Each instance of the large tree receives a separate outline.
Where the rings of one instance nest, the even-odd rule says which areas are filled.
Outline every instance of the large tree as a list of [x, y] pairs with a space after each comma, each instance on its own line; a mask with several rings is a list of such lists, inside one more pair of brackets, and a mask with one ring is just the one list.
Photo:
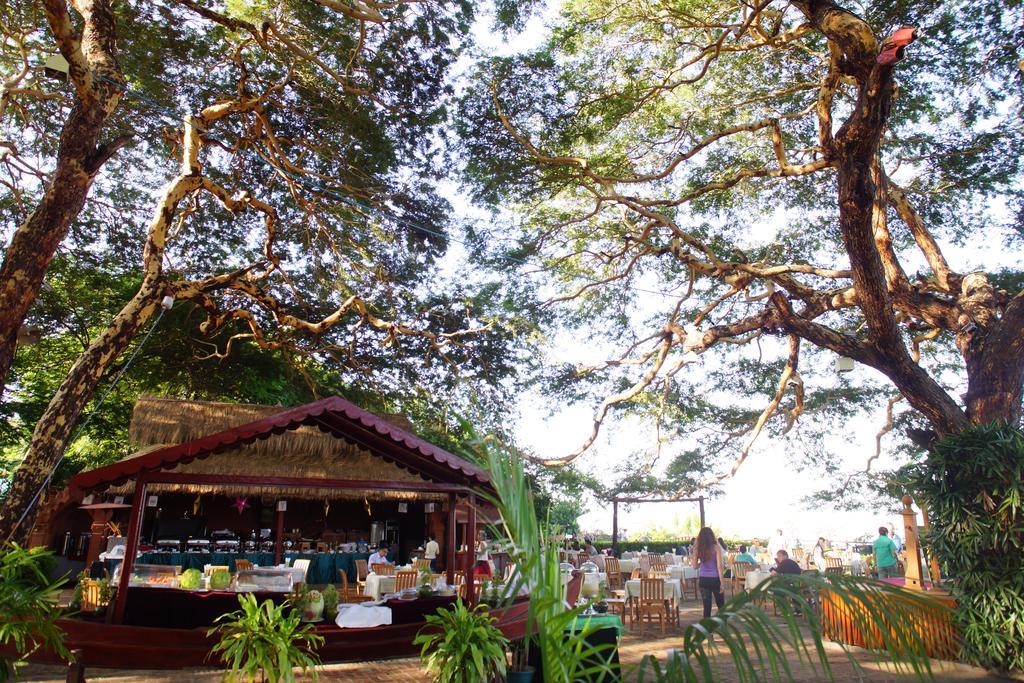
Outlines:
[[[987, 272], [946, 258], [949, 247], [973, 244], [993, 250], [1019, 244], [1022, 141], [1019, 54], [1024, 32], [1021, 13], [1000, 3], [869, 2], [861, 16], [832, 1], [705, 2], [638, 0], [610, 4], [580, 0], [566, 3], [550, 42], [536, 52], [487, 63], [465, 100], [463, 128], [468, 138], [466, 171], [482, 202], [517, 204], [522, 225], [515, 254], [547, 269], [564, 288], [552, 301], [562, 306], [564, 326], [596, 329], [604, 356], [549, 373], [547, 387], [560, 395], [597, 403], [592, 432], [576, 452], [547, 462], [562, 465], [583, 454], [615, 411], [649, 414], [659, 426], [658, 441], [624, 471], [620, 487], [677, 496], [714, 485], [738, 470], [762, 429], [800, 438], [796, 418], [833, 433], [871, 399], [916, 430], [920, 442], [996, 420], [1020, 423], [1024, 348], [1024, 296], [1016, 272]], [[903, 23], [917, 26], [924, 38], [906, 48], [886, 41]], [[869, 367], [840, 380], [832, 368], [837, 355]], [[663, 442], [676, 436], [680, 445], [667, 468], [655, 464]], [[805, 450], [830, 456], [828, 443], [812, 439]], [[750, 397], [768, 395], [757, 407]]]
[[[510, 367], [499, 351], [507, 335], [488, 322], [483, 304], [462, 287], [438, 277], [438, 260], [446, 251], [450, 209], [432, 187], [443, 166], [445, 104], [452, 91], [446, 73], [459, 54], [472, 17], [471, 3], [275, 2], [256, 5], [230, 2], [219, 8], [182, 0], [170, 6], [124, 3], [116, 6], [115, 29], [135, 36], [122, 50], [121, 62], [142, 87], [131, 91], [133, 105], [111, 124], [133, 129], [140, 142], [108, 164], [110, 183], [100, 183], [63, 244], [73, 258], [115, 254], [137, 275], [135, 290], [108, 323], [92, 335], [39, 418], [0, 512], [0, 537], [28, 532], [35, 509], [32, 505], [62, 455], [82, 411], [140, 332], [155, 319], [166, 296], [204, 313], [197, 330], [211, 339], [202, 355], [216, 361], [244, 343], [341, 367], [350, 384], [406, 382], [421, 396], [442, 385], [457, 393], [460, 367], [474, 376], [500, 378]], [[45, 135], [10, 127], [35, 146], [21, 151], [46, 157]], [[21, 112], [57, 104], [22, 92]], [[13, 204], [31, 194], [32, 181], [13, 187], [5, 198]]]

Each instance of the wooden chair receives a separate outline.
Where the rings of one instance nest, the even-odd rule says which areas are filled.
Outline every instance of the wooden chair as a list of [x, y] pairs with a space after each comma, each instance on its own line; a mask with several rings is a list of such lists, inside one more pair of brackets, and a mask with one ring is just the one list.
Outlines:
[[757, 566], [755, 564], [747, 562], [736, 562], [733, 567], [732, 577], [728, 580], [734, 596], [739, 591], [745, 591], [746, 574]]
[[660, 578], [642, 578], [641, 583], [641, 590], [636, 613], [638, 626], [643, 630], [644, 626], [651, 621], [650, 617], [657, 615], [662, 635], [666, 634], [666, 622], [670, 622], [671, 618], [669, 613], [668, 602], [665, 597], [665, 580]]
[[395, 592], [399, 593], [406, 589], [415, 588], [417, 584], [418, 572], [415, 570], [403, 570], [395, 572]]
[[252, 570], [254, 566], [252, 562], [248, 560], [244, 559], [240, 559], [235, 561], [235, 567], [236, 571], [245, 571]]
[[83, 613], [90, 612], [96, 612], [99, 608], [108, 605], [105, 601], [100, 600], [101, 586], [99, 580], [85, 578], [81, 580], [82, 584], [81, 597], [81, 610]]
[[350, 586], [345, 570], [340, 569], [339, 573], [341, 581], [341, 589], [339, 593], [342, 602], [349, 603], [369, 601], [373, 600], [372, 596], [366, 595], [360, 592], [358, 586], [353, 590]]
[[316, 552], [321, 553], [328, 552], [329, 548], [327, 543], [321, 542], [316, 542]]
[[457, 595], [461, 598], [465, 598], [465, 573], [461, 570], [454, 571], [454, 579]]
[[204, 576], [210, 576], [215, 572], [220, 571], [229, 572], [229, 566], [225, 565], [219, 565], [215, 566], [211, 565], [210, 567], [204, 569]]
[[650, 559], [650, 571], [662, 573], [666, 572], [666, 562], [663, 556], [651, 556]]
[[302, 582], [305, 583], [311, 561], [308, 559], [295, 559], [293, 563], [293, 568], [301, 570], [302, 574]]
[[366, 578], [369, 572], [367, 560], [365, 559], [356, 559], [354, 562], [356, 569], [356, 582], [357, 586], [360, 591], [364, 590]]
[[372, 573], [382, 576], [390, 576], [395, 575], [396, 571], [397, 571], [394, 565], [386, 563], [374, 563], [370, 568]]
[[842, 574], [844, 571], [843, 563], [841, 558], [829, 557], [825, 557], [826, 565], [825, 572], [828, 574]]
[[611, 613], [616, 614], [622, 619], [623, 623], [627, 623], [626, 602], [625, 598], [614, 597], [616, 598], [605, 598], [605, 602], [608, 606]]
[[632, 573], [630, 578], [631, 580], [636, 579], [641, 579], [646, 577], [646, 572], [639, 567], [634, 569]]
[[619, 590], [623, 588], [623, 580], [618, 558], [605, 558], [605, 571], [607, 575], [607, 585], [609, 590]]
[[681, 583], [682, 599], [686, 599], [690, 594], [694, 600], [699, 599], [699, 581], [697, 577], [691, 577], [689, 578], [683, 577], [680, 582]]
[[413, 570], [419, 571], [423, 569], [429, 569], [429, 560], [422, 558], [417, 558], [412, 561], [412, 566]]

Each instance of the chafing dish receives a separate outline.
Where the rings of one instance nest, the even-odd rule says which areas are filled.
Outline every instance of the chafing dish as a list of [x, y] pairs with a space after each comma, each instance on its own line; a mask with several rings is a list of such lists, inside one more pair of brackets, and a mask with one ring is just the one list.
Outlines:
[[178, 539], [161, 539], [156, 541], [156, 552], [163, 552], [170, 553], [181, 552], [181, 541]]
[[206, 553], [211, 551], [211, 542], [209, 539], [199, 538], [189, 538], [186, 542], [186, 552], [197, 552]]

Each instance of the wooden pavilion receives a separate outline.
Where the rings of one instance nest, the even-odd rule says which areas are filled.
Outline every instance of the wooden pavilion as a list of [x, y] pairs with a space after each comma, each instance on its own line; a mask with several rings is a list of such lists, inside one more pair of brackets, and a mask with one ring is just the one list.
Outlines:
[[[486, 471], [422, 439], [385, 418], [373, 414], [340, 397], [333, 397], [288, 410], [263, 406], [240, 406], [146, 398], [141, 400], [131, 427], [133, 441], [173, 445], [154, 445], [113, 464], [76, 475], [70, 483], [71, 501], [93, 491], [131, 496], [131, 512], [126, 531], [126, 549], [114, 615], [115, 624], [124, 616], [132, 567], [139, 545], [148, 496], [167, 492], [197, 494], [249, 495], [316, 500], [429, 500], [446, 510], [444, 548], [449, 584], [456, 565], [456, 507], [465, 507], [465, 538], [474, 539], [477, 520], [477, 494], [492, 491]], [[283, 515], [278, 505], [276, 559], [280, 559]], [[207, 434], [211, 426], [224, 424], [225, 418], [248, 420], [234, 426]], [[467, 597], [472, 600], [473, 566], [466, 562]]]

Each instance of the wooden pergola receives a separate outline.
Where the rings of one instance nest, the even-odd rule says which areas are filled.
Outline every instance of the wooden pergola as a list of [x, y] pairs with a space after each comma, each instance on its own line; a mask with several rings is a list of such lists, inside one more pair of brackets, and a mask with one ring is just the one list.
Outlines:
[[705, 512], [704, 503], [705, 497], [701, 496], [694, 498], [658, 498], [642, 496], [628, 497], [630, 496], [613, 496], [609, 499], [612, 503], [613, 507], [612, 532], [612, 547], [616, 554], [618, 554], [618, 507], [619, 503], [627, 504], [644, 503], [685, 502], [697, 502], [699, 505], [700, 524], [702, 528], [705, 526]]
[[[404, 430], [340, 397], [329, 397], [316, 402], [179, 444], [153, 450], [73, 477], [69, 488], [82, 492], [101, 491], [133, 480], [134, 486], [125, 552], [114, 614], [115, 623], [122, 622], [127, 601], [129, 582], [139, 545], [148, 486], [164, 484], [271, 487], [294, 490], [299, 489], [419, 492], [447, 497], [447, 522], [446, 563], [448, 583], [454, 584], [457, 496], [468, 502], [467, 539], [475, 538], [477, 521], [477, 493], [493, 493], [488, 474], [480, 468]], [[210, 474], [170, 471], [180, 465], [226, 452], [300, 428], [312, 426], [333, 437], [345, 441], [418, 476], [418, 481], [389, 481], [345, 478], [340, 471], [338, 477], [315, 478], [254, 474]], [[473, 553], [467, 553], [466, 572], [467, 600], [474, 598]], [[275, 556], [279, 562], [283, 514], [279, 509], [277, 520], [277, 547]]]

